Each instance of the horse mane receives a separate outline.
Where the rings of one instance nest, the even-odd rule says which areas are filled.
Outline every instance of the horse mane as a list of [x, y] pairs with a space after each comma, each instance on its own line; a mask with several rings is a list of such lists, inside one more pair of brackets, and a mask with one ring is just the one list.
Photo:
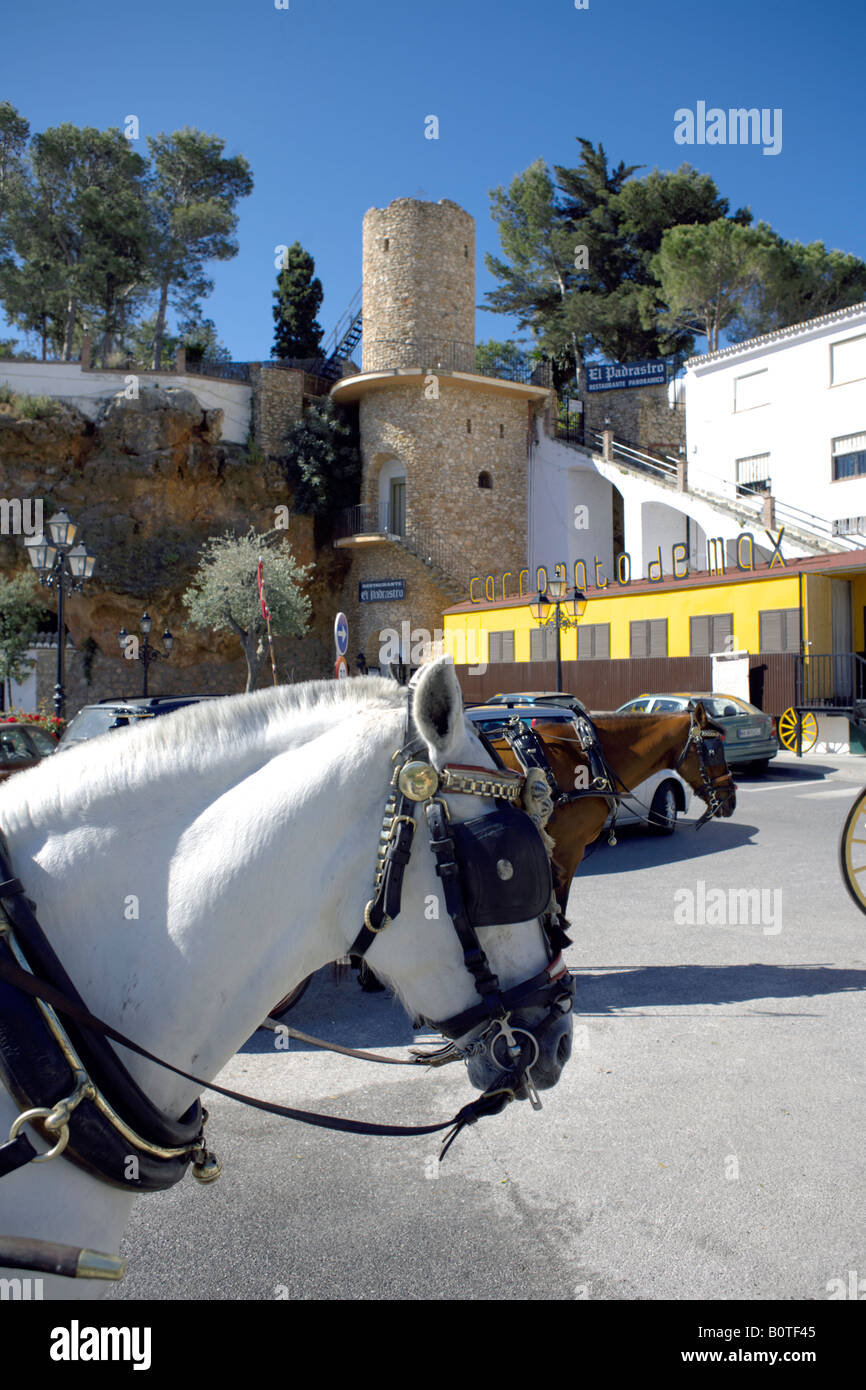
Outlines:
[[302, 745], [363, 710], [397, 711], [406, 709], [406, 691], [391, 680], [373, 675], [343, 680], [321, 680], [270, 688], [247, 694], [204, 701], [108, 733], [58, 753], [0, 785], [0, 819], [3, 829], [14, 831], [28, 824], [37, 827], [77, 812], [79, 823], [97, 804], [112, 797], [144, 789], [158, 774], [178, 779], [205, 777], [232, 753], [243, 776], [274, 755]]

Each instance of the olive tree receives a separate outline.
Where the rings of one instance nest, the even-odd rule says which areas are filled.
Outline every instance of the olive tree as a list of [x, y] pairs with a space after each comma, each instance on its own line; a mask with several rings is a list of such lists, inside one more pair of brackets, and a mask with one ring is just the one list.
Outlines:
[[254, 689], [265, 657], [267, 628], [258, 591], [258, 560], [262, 559], [267, 606], [271, 617], [271, 630], [274, 635], [303, 636], [307, 631], [312, 605], [302, 586], [312, 567], [298, 565], [288, 545], [274, 542], [273, 537], [251, 529], [240, 538], [229, 533], [208, 539], [203, 546], [198, 569], [183, 597], [192, 624], [201, 629], [216, 631], [229, 630], [239, 636], [247, 664], [247, 691]]

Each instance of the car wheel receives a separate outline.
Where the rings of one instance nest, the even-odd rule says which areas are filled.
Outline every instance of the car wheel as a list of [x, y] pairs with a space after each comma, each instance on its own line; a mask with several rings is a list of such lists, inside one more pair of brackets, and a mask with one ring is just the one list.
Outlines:
[[675, 785], [669, 781], [662, 784], [656, 792], [651, 806], [649, 820], [650, 825], [657, 834], [662, 835], [672, 834], [676, 828], [678, 812]]

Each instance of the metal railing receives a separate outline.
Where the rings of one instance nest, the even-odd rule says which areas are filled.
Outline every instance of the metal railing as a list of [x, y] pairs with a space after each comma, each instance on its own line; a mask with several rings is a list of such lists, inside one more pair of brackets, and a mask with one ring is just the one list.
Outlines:
[[866, 703], [866, 660], [854, 652], [803, 655], [798, 658], [795, 679], [795, 706], [800, 709], [862, 713]]
[[362, 360], [364, 373], [408, 369], [424, 369], [435, 372], [460, 372], [545, 387], [553, 383], [550, 362], [497, 363], [492, 366], [477, 366], [475, 345], [469, 342], [449, 341], [437, 338], [365, 340]]
[[337, 522], [336, 539], [345, 539], [360, 535], [384, 535], [400, 544], [424, 563], [437, 569], [468, 594], [470, 580], [477, 570], [477, 565], [449, 539], [441, 535], [435, 528], [401, 515], [394, 519], [395, 530], [391, 530], [392, 522], [389, 504], [384, 502], [378, 505], [360, 504], [345, 510]]
[[[689, 465], [686, 475], [686, 490], [713, 504], [723, 503], [734, 510], [745, 510], [759, 520], [765, 501], [771, 494], [757, 482], [740, 483]], [[861, 549], [859, 542], [834, 532], [833, 523], [824, 518], [773, 498], [774, 516], [779, 523], [823, 541], [835, 542], [838, 550]], [[613, 438], [611, 449], [611, 459], [674, 484], [677, 479], [678, 460], [668, 455], [652, 455]], [[603, 435], [595, 430], [591, 436], [600, 450], [603, 445]]]
[[250, 368], [254, 363], [246, 362], [230, 362], [208, 359], [191, 360], [187, 359], [184, 368], [186, 374], [197, 374], [222, 379], [249, 383], [251, 376]]

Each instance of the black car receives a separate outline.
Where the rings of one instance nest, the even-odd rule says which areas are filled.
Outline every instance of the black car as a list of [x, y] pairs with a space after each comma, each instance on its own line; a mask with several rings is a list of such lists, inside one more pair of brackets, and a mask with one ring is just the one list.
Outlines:
[[72, 745], [101, 735], [114, 729], [128, 726], [142, 720], [164, 715], [191, 704], [222, 697], [206, 695], [179, 695], [112, 699], [105, 699], [95, 704], [84, 706], [70, 722], [60, 739], [57, 752]]
[[488, 698], [485, 703], [489, 705], [549, 705], [584, 713], [588, 713], [587, 708], [579, 698], [567, 692], [557, 692], [526, 691], [506, 694], [498, 693]]

